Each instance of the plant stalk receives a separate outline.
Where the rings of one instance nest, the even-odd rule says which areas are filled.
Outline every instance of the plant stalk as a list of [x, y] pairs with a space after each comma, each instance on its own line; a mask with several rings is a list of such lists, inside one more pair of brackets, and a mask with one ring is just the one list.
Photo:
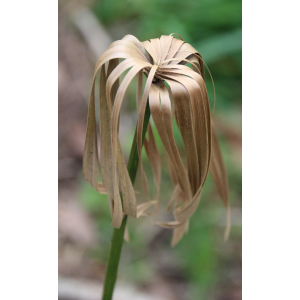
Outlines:
[[[111, 241], [107, 266], [103, 292], [102, 300], [111, 300], [113, 295], [114, 287], [116, 282], [119, 262], [123, 243], [124, 232], [126, 226], [127, 216], [124, 216], [120, 229], [114, 228]], [[137, 128], [136, 128], [134, 137], [131, 149], [127, 168], [132, 184], [134, 184], [138, 168], [139, 162], [139, 158], [137, 148]], [[142, 142], [143, 144], [146, 133], [150, 117], [150, 111], [149, 102], [147, 102], [144, 119], [142, 137]]]

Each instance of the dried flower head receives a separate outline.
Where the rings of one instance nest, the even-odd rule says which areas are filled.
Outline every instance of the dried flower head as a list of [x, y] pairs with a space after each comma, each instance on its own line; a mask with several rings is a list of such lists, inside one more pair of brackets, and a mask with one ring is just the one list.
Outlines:
[[[141, 42], [132, 35], [126, 35], [123, 39], [112, 43], [106, 52], [101, 55], [96, 64], [88, 112], [88, 118], [83, 165], [83, 176], [99, 193], [107, 193], [110, 205], [113, 226], [119, 229], [124, 214], [136, 217], [145, 214], [147, 209], [154, 205], [153, 215], [156, 215], [158, 206], [161, 175], [161, 163], [150, 123], [148, 127], [148, 138], [144, 143], [146, 152], [154, 172], [156, 188], [156, 195], [154, 200], [137, 206], [136, 197], [127, 169], [118, 136], [120, 109], [126, 90], [133, 78], [137, 77], [137, 87], [136, 96], [138, 116], [137, 131], [137, 146], [140, 162], [143, 143], [142, 134], [145, 111], [148, 100], [153, 121], [168, 157], [168, 165], [171, 177], [175, 187], [167, 209], [173, 205], [174, 222], [154, 222], [161, 226], [174, 229], [172, 241], [172, 245], [176, 244], [188, 229], [189, 219], [194, 213], [199, 203], [204, 184], [209, 170], [216, 185], [218, 193], [227, 210], [227, 224], [224, 238], [228, 238], [230, 225], [227, 178], [218, 138], [212, 122], [207, 91], [204, 79], [204, 63], [200, 54], [189, 44], [184, 42], [180, 36], [176, 38], [172, 35]], [[94, 94], [96, 74], [100, 71], [100, 135], [101, 171], [103, 183], [98, 182], [99, 168], [95, 111], [95, 99]], [[177, 147], [173, 131], [173, 115], [174, 115], [183, 140], [186, 154], [186, 166], [184, 163]], [[141, 171], [143, 187], [149, 200], [147, 180], [141, 161]], [[120, 84], [118, 79], [124, 71], [128, 71]], [[143, 74], [146, 74], [147, 79], [143, 90]], [[123, 206], [120, 196], [122, 192]]]

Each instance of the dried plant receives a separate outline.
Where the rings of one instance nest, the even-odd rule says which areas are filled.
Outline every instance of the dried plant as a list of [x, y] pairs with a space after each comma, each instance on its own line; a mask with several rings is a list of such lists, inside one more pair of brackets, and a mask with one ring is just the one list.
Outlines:
[[[216, 185], [218, 193], [227, 210], [227, 224], [224, 238], [228, 238], [230, 226], [227, 177], [219, 143], [212, 121], [207, 91], [204, 79], [204, 63], [200, 54], [189, 44], [184, 42], [178, 34], [179, 39], [172, 35], [141, 42], [132, 35], [127, 35], [121, 40], [114, 42], [98, 60], [95, 69], [88, 113], [88, 120], [84, 153], [83, 170], [83, 177], [100, 193], [107, 193], [112, 216], [112, 226], [120, 229], [124, 215], [135, 217], [145, 214], [149, 214], [148, 209], [154, 205], [153, 214], [155, 223], [161, 226], [174, 229], [172, 241], [172, 245], [177, 244], [188, 229], [189, 219], [194, 213], [199, 203], [204, 184], [209, 170]], [[136, 139], [133, 144], [133, 151], [127, 168], [118, 137], [119, 122], [121, 105], [127, 88], [135, 76], [137, 80], [136, 100], [138, 116]], [[161, 162], [151, 127], [148, 123], [149, 117], [149, 108], [157, 131], [168, 157], [168, 164], [170, 175], [174, 184], [174, 191], [168, 205], [168, 210], [173, 205], [174, 221], [166, 222], [157, 222], [155, 218], [159, 201], [161, 174]], [[147, 127], [148, 137], [144, 143], [146, 152], [153, 169], [156, 188], [155, 199], [150, 200], [146, 176], [143, 167], [141, 157], [144, 133]], [[95, 111], [95, 98], [94, 94], [96, 74], [100, 71], [100, 135], [101, 171], [103, 183], [98, 182], [99, 168]], [[138, 206], [133, 185], [139, 159], [141, 163], [141, 172], [143, 187], [149, 201]], [[174, 137], [172, 120], [174, 115], [183, 140], [186, 154], [186, 166], [180, 154]], [[128, 71], [120, 84], [119, 77], [126, 71]], [[147, 79], [143, 90], [143, 73]]]

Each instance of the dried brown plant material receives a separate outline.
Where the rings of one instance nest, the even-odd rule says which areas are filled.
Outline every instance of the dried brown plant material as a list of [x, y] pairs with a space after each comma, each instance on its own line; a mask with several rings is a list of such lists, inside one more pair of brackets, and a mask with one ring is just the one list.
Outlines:
[[[151, 114], [160, 139], [167, 153], [170, 175], [174, 184], [174, 191], [168, 205], [169, 210], [173, 204], [174, 221], [168, 222], [154, 222], [158, 225], [173, 229], [172, 245], [178, 243], [189, 227], [189, 219], [194, 213], [199, 203], [203, 187], [210, 170], [218, 192], [227, 210], [227, 225], [225, 233], [225, 239], [229, 234], [230, 224], [227, 176], [217, 135], [212, 122], [207, 91], [204, 79], [204, 63], [200, 54], [189, 44], [184, 42], [178, 34], [179, 39], [171, 35], [142, 42], [131, 35], [127, 35], [121, 40], [115, 41], [98, 60], [95, 69], [88, 113], [88, 120], [84, 153], [83, 170], [83, 177], [100, 193], [107, 192], [112, 216], [112, 225], [119, 229], [124, 214], [136, 217], [151, 214], [146, 210], [154, 205], [153, 215], [156, 216], [159, 201], [161, 174], [161, 160], [155, 143], [155, 139], [150, 124], [148, 128], [148, 137], [145, 141], [145, 149], [154, 173], [156, 191], [154, 200], [150, 201], [146, 176], [141, 162], [141, 173], [142, 183], [149, 202], [137, 206], [135, 193], [126, 166], [118, 136], [120, 109], [127, 89], [131, 81], [136, 77], [137, 81], [136, 101], [138, 114], [137, 133], [137, 144], [138, 154], [141, 161], [142, 141], [142, 132], [146, 105], [149, 100]], [[101, 170], [103, 183], [98, 182], [99, 170], [99, 163], [97, 145], [97, 134], [95, 112], [95, 99], [94, 94], [96, 74], [100, 71], [100, 102]], [[185, 165], [179, 152], [174, 135], [172, 122], [174, 115], [183, 140], [187, 161]], [[119, 78], [126, 71], [128, 71], [120, 84]], [[143, 72], [147, 78], [143, 89]], [[123, 198], [123, 207], [121, 201], [120, 192]], [[186, 65], [191, 63], [191, 68]]]

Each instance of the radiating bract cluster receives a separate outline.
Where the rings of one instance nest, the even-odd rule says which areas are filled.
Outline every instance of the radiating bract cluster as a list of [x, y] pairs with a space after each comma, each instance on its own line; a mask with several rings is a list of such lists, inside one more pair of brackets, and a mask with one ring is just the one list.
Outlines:
[[[204, 184], [209, 170], [216, 185], [218, 193], [227, 210], [227, 224], [224, 238], [228, 237], [230, 225], [227, 177], [219, 143], [211, 118], [207, 91], [204, 79], [204, 65], [201, 55], [189, 44], [184, 42], [178, 34], [179, 39], [172, 35], [141, 42], [132, 35], [126, 35], [123, 39], [112, 43], [106, 52], [101, 55], [96, 64], [88, 112], [88, 120], [84, 153], [83, 170], [83, 176], [97, 191], [108, 195], [112, 217], [112, 226], [120, 228], [124, 214], [136, 217], [145, 214], [150, 205], [154, 205], [153, 214], [156, 214], [159, 197], [161, 174], [161, 163], [150, 124], [148, 128], [148, 137], [145, 141], [145, 148], [154, 172], [156, 188], [155, 199], [137, 207], [136, 196], [127, 169], [118, 136], [120, 110], [125, 93], [132, 79], [137, 77], [137, 87], [136, 96], [138, 116], [137, 131], [137, 142], [138, 154], [141, 162], [142, 143], [142, 132], [146, 106], [148, 100], [154, 124], [163, 145], [167, 153], [170, 175], [175, 187], [167, 209], [173, 205], [174, 221], [166, 222], [154, 222], [161, 226], [174, 229], [172, 241], [172, 245], [176, 244], [188, 229], [189, 219], [194, 213], [199, 203]], [[100, 71], [100, 139], [101, 171], [103, 183], [98, 182], [99, 168], [95, 111], [95, 98], [94, 94], [96, 74]], [[186, 165], [183, 161], [176, 144], [173, 131], [173, 115], [174, 115], [183, 140], [186, 154]], [[147, 181], [142, 164], [141, 169], [143, 186], [149, 200]], [[120, 84], [119, 77], [126, 71], [128, 71]], [[143, 74], [146, 74], [147, 79], [143, 90]], [[123, 198], [123, 207], [121, 201], [120, 192]]]

